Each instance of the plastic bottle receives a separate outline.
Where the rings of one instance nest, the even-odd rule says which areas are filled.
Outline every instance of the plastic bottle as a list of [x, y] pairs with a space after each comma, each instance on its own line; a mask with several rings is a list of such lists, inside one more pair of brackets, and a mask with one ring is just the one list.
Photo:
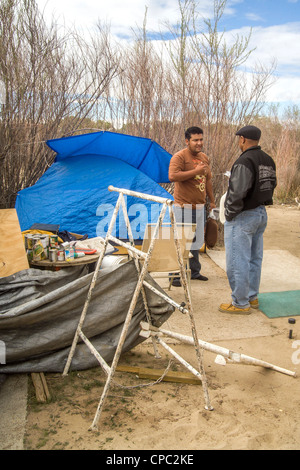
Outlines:
[[70, 260], [74, 259], [74, 249], [71, 247], [69, 242], [64, 242], [62, 245], [64, 249], [65, 253], [65, 260], [68, 261], [72, 261]]
[[75, 255], [74, 257], [75, 254], [75, 251], [73, 247], [71, 245], [69, 249], [70, 257], [72, 259], [74, 259]]

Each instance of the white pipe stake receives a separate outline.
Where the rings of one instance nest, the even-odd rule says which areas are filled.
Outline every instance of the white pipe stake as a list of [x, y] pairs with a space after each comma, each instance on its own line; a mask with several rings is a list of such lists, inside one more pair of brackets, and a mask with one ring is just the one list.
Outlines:
[[[296, 376], [296, 372], [291, 371], [258, 359], [242, 354], [236, 353], [226, 348], [221, 347], [204, 341], [198, 340], [200, 346], [204, 349], [211, 352], [222, 355], [224, 357], [236, 363], [243, 363], [243, 364], [259, 366], [273, 370], [287, 375], [295, 377]], [[194, 344], [193, 338], [166, 330], [160, 328], [159, 331], [166, 335], [179, 340], [188, 344]]]

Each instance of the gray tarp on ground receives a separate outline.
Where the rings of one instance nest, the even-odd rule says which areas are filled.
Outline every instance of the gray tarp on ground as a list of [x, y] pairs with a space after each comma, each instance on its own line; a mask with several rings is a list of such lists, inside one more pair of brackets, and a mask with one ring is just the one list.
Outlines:
[[[87, 295], [93, 273], [88, 274], [85, 267], [76, 267], [55, 272], [36, 269], [25, 270], [0, 280], [0, 341], [5, 345], [6, 355], [6, 363], [0, 366], [0, 373], [55, 372], [62, 372], [64, 368]], [[113, 359], [123, 325], [138, 279], [133, 260], [112, 269], [100, 269], [82, 330], [103, 357], [108, 363]], [[172, 306], [147, 288], [146, 295], [154, 326], [160, 326], [175, 311]], [[146, 319], [146, 313], [141, 294], [140, 294], [123, 348], [123, 353], [144, 340], [139, 334], [139, 322]], [[80, 370], [90, 368], [99, 364], [85, 344], [80, 342], [77, 346], [70, 370]], [[147, 274], [147, 281], [163, 292], [154, 280]]]

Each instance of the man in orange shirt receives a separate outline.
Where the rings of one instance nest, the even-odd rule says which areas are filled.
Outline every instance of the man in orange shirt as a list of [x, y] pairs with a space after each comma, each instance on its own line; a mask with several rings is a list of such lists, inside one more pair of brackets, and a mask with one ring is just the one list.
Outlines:
[[[186, 130], [185, 135], [186, 148], [174, 154], [170, 161], [169, 170], [169, 180], [175, 183], [174, 194], [175, 205], [174, 208], [176, 218], [178, 222], [183, 222], [188, 219], [192, 223], [196, 223], [197, 227], [196, 234], [191, 251], [190, 266], [192, 279], [196, 279], [204, 281], [208, 280], [208, 278], [200, 274], [201, 266], [199, 259], [199, 250], [203, 244], [204, 224], [204, 206], [208, 197], [210, 201], [210, 210], [216, 207], [213, 192], [212, 181], [212, 177], [209, 158], [202, 152], [203, 144], [203, 130], [198, 127], [191, 127]], [[180, 286], [180, 278], [175, 278], [172, 285]]]

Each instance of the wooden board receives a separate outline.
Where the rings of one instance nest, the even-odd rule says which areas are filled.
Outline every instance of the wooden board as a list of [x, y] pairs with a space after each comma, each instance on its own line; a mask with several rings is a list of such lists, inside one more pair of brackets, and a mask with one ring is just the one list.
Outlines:
[[34, 385], [36, 394], [36, 398], [39, 403], [44, 403], [51, 398], [44, 373], [31, 373], [31, 377]]
[[[127, 372], [136, 374], [140, 378], [145, 378], [153, 380], [157, 380], [161, 378], [165, 371], [160, 369], [152, 369], [134, 366], [118, 365], [116, 368], [117, 371], [122, 372]], [[201, 381], [197, 377], [191, 373], [187, 372], [186, 373], [174, 371], [168, 371], [166, 375], [162, 379], [163, 381], [192, 384], [200, 385]]]
[[27, 257], [16, 210], [14, 209], [4, 209], [0, 211], [0, 277], [6, 277], [25, 269], [29, 268]]
[[[155, 243], [148, 267], [148, 272], [169, 272], [178, 271], [179, 267], [177, 254], [172, 227], [169, 223], [165, 223], [159, 228], [158, 237]], [[186, 265], [195, 230], [195, 224], [177, 224], [178, 240], [185, 265]], [[149, 249], [154, 233], [155, 224], [147, 224], [143, 241], [142, 251], [147, 253]]]

